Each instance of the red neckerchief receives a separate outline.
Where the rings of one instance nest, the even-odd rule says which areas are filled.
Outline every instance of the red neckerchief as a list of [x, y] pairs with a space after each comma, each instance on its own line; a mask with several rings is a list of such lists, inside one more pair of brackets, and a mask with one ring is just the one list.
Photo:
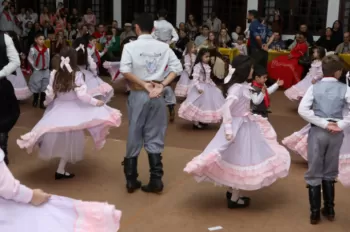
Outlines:
[[114, 82], [118, 77], [120, 73], [120, 70], [118, 70], [114, 76], [112, 80]]
[[10, 12], [4, 11], [3, 12], [3, 13], [6, 17], [8, 21], [12, 21], [12, 19], [9, 13]]
[[[264, 102], [266, 107], [269, 108], [270, 104], [270, 100], [269, 95], [267, 90], [264, 97]], [[255, 81], [254, 82], [253, 80], [252, 85], [261, 89], [265, 86], [261, 84], [260, 84]]]
[[42, 58], [42, 69], [44, 69], [46, 65], [45, 62], [45, 52], [47, 51], [47, 47], [44, 45], [40, 51], [38, 45], [36, 45], [33, 47], [37, 50], [38, 54], [37, 58], [36, 59], [35, 66], [38, 67], [40, 59], [41, 56]]
[[[95, 47], [94, 52], [96, 56], [98, 61], [97, 62], [98, 66], [99, 66], [101, 62], [101, 58], [99, 53]], [[89, 43], [88, 48], [93, 49], [94, 47], [90, 44]]]

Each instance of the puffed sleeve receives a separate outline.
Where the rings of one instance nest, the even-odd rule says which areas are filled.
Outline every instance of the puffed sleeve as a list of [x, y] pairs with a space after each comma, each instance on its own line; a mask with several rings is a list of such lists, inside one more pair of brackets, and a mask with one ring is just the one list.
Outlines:
[[238, 97], [236, 95], [236, 91], [240, 90], [239, 89], [239, 87], [233, 86], [229, 91], [228, 95], [223, 106], [222, 111], [223, 122], [225, 133], [225, 134], [232, 135], [233, 133], [232, 124], [232, 120], [231, 109], [234, 104], [238, 101]]
[[192, 73], [193, 79], [193, 83], [199, 91], [200, 90], [201, 90], [199, 83], [200, 78], [202, 74], [201, 73], [202, 68], [200, 64], [198, 64], [194, 66], [193, 71], [193, 75]]
[[191, 57], [188, 53], [186, 56], [185, 54], [184, 60], [184, 64], [185, 70], [190, 76], [191, 72], [191, 67], [192, 69], [191, 62]]
[[55, 76], [57, 72], [56, 70], [52, 70], [50, 74], [50, 77], [49, 84], [46, 89], [45, 93], [46, 95], [46, 99], [44, 103], [46, 106], [50, 104], [54, 99], [55, 98], [55, 94], [53, 90], [53, 85], [55, 78]]
[[77, 72], [76, 75], [75, 83], [77, 87], [74, 90], [81, 101], [88, 103], [92, 105], [97, 105], [98, 101], [98, 100], [94, 98], [90, 95], [87, 92], [87, 87], [83, 78], [83, 73], [79, 72]]
[[7, 167], [3, 160], [4, 155], [2, 150], [0, 150], [0, 197], [1, 197], [8, 200], [12, 200], [21, 203], [29, 203], [31, 200], [33, 196], [33, 190], [32, 190], [27, 187], [23, 185], [21, 185], [19, 181], [15, 179], [10, 171]]

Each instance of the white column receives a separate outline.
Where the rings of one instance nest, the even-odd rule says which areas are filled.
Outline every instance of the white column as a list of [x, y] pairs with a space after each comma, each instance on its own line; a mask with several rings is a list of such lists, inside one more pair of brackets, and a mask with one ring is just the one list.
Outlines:
[[113, 0], [113, 20], [117, 20], [118, 22], [119, 27], [123, 27], [122, 22], [123, 24], [122, 19], [122, 0]]
[[185, 22], [186, 20], [186, 0], [177, 0], [176, 11], [177, 11], [176, 14], [176, 23], [177, 23], [176, 27], [180, 24], [178, 23]]
[[339, 16], [340, 0], [329, 0], [328, 3], [327, 17], [327, 21], [326, 26], [328, 27], [332, 27], [334, 21], [338, 20]]

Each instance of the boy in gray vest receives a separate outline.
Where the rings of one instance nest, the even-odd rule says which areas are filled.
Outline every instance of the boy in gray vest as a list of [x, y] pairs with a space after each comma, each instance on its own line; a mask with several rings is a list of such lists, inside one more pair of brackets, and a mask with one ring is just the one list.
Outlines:
[[321, 184], [323, 192], [324, 207], [321, 212], [328, 220], [333, 221], [335, 217], [334, 204], [334, 184], [338, 174], [339, 158], [340, 149], [342, 145], [344, 136], [343, 130], [350, 125], [350, 114], [343, 115], [343, 110], [350, 107], [350, 91], [348, 85], [339, 82], [342, 72], [343, 67], [339, 57], [332, 55], [324, 58], [322, 62], [322, 67], [324, 75], [323, 79], [310, 87], [300, 103], [298, 111], [302, 118], [311, 123], [311, 127], [308, 137], [308, 170], [305, 175], [305, 178], [309, 191], [310, 212], [311, 210], [310, 221], [311, 224], [316, 224], [320, 221], [321, 205]]

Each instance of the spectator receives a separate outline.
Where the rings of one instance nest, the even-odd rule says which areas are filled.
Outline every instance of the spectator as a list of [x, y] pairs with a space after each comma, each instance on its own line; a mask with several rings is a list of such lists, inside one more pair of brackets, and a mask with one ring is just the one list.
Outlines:
[[103, 37], [105, 36], [105, 26], [103, 24], [99, 24], [97, 31], [95, 31], [92, 35], [98, 40]]
[[179, 39], [175, 45], [174, 50], [175, 53], [178, 58], [181, 59], [183, 55], [184, 49], [185, 51], [186, 46], [189, 41], [189, 39], [186, 35], [186, 32], [184, 30], [180, 29], [179, 30]]
[[132, 24], [130, 23], [125, 23], [124, 28], [124, 32], [122, 32], [122, 34], [120, 36], [120, 43], [121, 43], [127, 38], [132, 36], [136, 36], [136, 34], [132, 29]]
[[335, 53], [340, 54], [349, 54], [350, 52], [350, 34], [349, 32], [345, 32], [347, 33], [344, 33], [344, 37], [343, 40], [344, 42], [338, 45], [335, 51]]
[[91, 9], [92, 8], [88, 8], [85, 15], [84, 16], [84, 25], [85, 23], [88, 27], [90, 31], [94, 31], [94, 29], [96, 25], [96, 17], [93, 13]]
[[31, 16], [34, 21], [35, 22], [33, 23], [38, 22], [38, 14], [35, 12], [34, 12], [32, 8], [29, 8], [28, 10]]
[[47, 23], [45, 22], [51, 22], [51, 16], [50, 16], [48, 8], [45, 6], [43, 9], [43, 13], [41, 13], [40, 18], [40, 25], [43, 26]]
[[337, 46], [342, 43], [343, 43], [343, 35], [344, 37], [342, 22], [338, 20], [337, 20], [333, 23], [332, 32], [332, 39], [334, 42], [336, 46]]
[[281, 34], [283, 29], [282, 27], [283, 25], [283, 21], [279, 11], [275, 11], [274, 18], [272, 24], [272, 26], [271, 27], [273, 32], [279, 32], [277, 33]]
[[208, 38], [209, 31], [209, 27], [207, 25], [203, 25], [202, 27], [201, 34], [196, 37], [195, 42], [196, 47], [198, 47], [204, 43]]
[[335, 51], [337, 45], [334, 39], [334, 37], [332, 37], [332, 32], [333, 34], [332, 28], [328, 27], [327, 29], [326, 27], [326, 31], [324, 35], [322, 35], [316, 43], [316, 45], [321, 47], [325, 48], [327, 52], [331, 51]]
[[228, 34], [227, 29], [223, 28], [220, 30], [220, 34], [218, 38], [219, 46], [219, 47], [228, 48], [226, 47], [231, 47], [232, 41], [229, 35]]
[[19, 18], [20, 23], [23, 23], [26, 15], [26, 11], [25, 8], [21, 8], [21, 10], [20, 14], [17, 15], [18, 20]]
[[69, 17], [69, 20], [68, 20], [70, 23], [72, 27], [72, 28], [76, 30], [78, 28], [78, 24], [81, 20], [81, 16], [78, 13], [77, 9], [75, 8], [72, 9], [72, 13]]
[[182, 23], [179, 23], [179, 28], [177, 29], [181, 30], [186, 31], [186, 26], [184, 22], [180, 22]]
[[49, 39], [49, 37], [50, 35], [55, 33], [54, 29], [50, 23], [49, 21], [46, 21], [43, 26], [42, 29], [42, 31], [44, 35], [45, 39]]
[[211, 15], [211, 17], [207, 19], [206, 23], [209, 28], [209, 30], [215, 32], [213, 33], [219, 34], [221, 27], [221, 20], [218, 18], [217, 17], [215, 12], [212, 12]]
[[285, 49], [286, 47], [285, 42], [281, 39], [281, 35], [280, 32], [274, 32], [274, 38], [272, 42], [270, 43], [269, 48], [270, 49], [276, 50], [281, 49]]
[[59, 32], [60, 31], [64, 32], [64, 31], [66, 28], [66, 18], [64, 16], [64, 12], [60, 11], [59, 10], [56, 14], [55, 25], [55, 34]]
[[313, 46], [315, 42], [314, 41], [312, 33], [309, 32], [308, 27], [306, 24], [301, 24], [300, 27], [300, 32], [301, 32], [305, 33], [303, 34], [306, 35], [307, 41], [309, 46]]
[[197, 23], [193, 15], [194, 14], [189, 14], [188, 19], [188, 21], [186, 23], [186, 29], [188, 33], [189, 39], [191, 40], [195, 40], [196, 37], [199, 30], [198, 25], [197, 27]]
[[[222, 21], [221, 25], [221, 29], [225, 29], [228, 33], [229, 28], [228, 30], [228, 28], [226, 24], [227, 23], [223, 23]], [[221, 32], [221, 31], [220, 29], [220, 34]]]
[[67, 23], [67, 29], [65, 31], [65, 38], [70, 41], [72, 41], [76, 39], [77, 31], [73, 28], [71, 23]]
[[236, 43], [240, 35], [243, 35], [241, 26], [237, 26], [234, 32], [233, 31], [231, 35], [233, 42], [234, 42]]

